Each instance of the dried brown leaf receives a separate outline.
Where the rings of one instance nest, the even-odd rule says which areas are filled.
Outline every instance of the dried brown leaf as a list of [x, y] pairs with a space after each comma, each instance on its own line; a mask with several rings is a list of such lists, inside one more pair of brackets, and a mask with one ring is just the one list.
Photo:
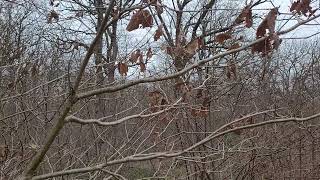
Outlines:
[[139, 60], [140, 64], [141, 63], [145, 62], [143, 60], [143, 55], [144, 54], [140, 53]]
[[135, 13], [132, 16], [126, 29], [128, 31], [132, 31], [139, 28], [140, 23], [141, 24], [143, 28], [148, 27], [152, 27], [153, 23], [153, 19], [151, 13], [147, 10], [141, 10], [143, 9], [139, 10]]
[[199, 48], [200, 48], [201, 44], [201, 42], [202, 42], [200, 38], [196, 38], [194, 39], [187, 44], [185, 49], [188, 54], [194, 55]]
[[150, 48], [149, 48], [146, 55], [147, 57], [147, 59], [151, 59], [153, 55], [152, 49]]
[[[310, 6], [311, 2], [311, 0], [300, 0], [293, 2], [293, 3], [290, 8], [290, 12], [294, 12], [300, 15], [303, 14], [305, 16], [309, 16], [309, 17], [313, 15], [314, 14], [316, 10], [312, 10], [312, 7]], [[309, 15], [306, 14], [309, 13]]]
[[252, 27], [253, 22], [252, 15], [252, 11], [250, 7], [251, 6], [246, 6], [242, 11], [238, 17], [236, 19], [234, 23], [235, 25], [242, 24], [240, 23], [245, 22], [247, 28], [248, 26], [248, 28]]
[[129, 32], [139, 28], [140, 22], [140, 15], [141, 17], [140, 12], [139, 10], [138, 12], [134, 13], [131, 18], [128, 25], [127, 26], [126, 30], [129, 31]]
[[232, 38], [232, 36], [228, 33], [222, 33], [217, 35], [216, 34], [215, 40], [219, 43], [221, 44], [225, 41]]
[[131, 63], [136, 63], [141, 55], [142, 55], [141, 52], [141, 50], [139, 49], [135, 50], [137, 51], [132, 52], [130, 57], [129, 60]]
[[158, 28], [155, 33], [154, 37], [154, 41], [157, 41], [159, 38], [160, 40], [160, 38], [163, 34], [163, 25], [159, 25]]
[[139, 63], [140, 67], [140, 71], [142, 72], [145, 72], [146, 70], [146, 65], [142, 62]]
[[278, 12], [278, 8], [275, 8], [271, 10], [263, 21], [262, 21], [257, 30], [256, 35], [257, 38], [263, 37], [267, 35], [267, 29], [269, 30], [269, 34], [271, 34], [275, 32], [275, 22]]
[[120, 74], [123, 76], [127, 76], [128, 68], [127, 64], [123, 63], [120, 62], [118, 65], [118, 69]]
[[148, 27], [152, 27], [153, 23], [153, 18], [151, 14], [148, 10], [140, 10], [142, 11], [142, 15], [141, 22], [143, 28]]
[[257, 52], [262, 54], [262, 56], [264, 56], [268, 55], [268, 54], [272, 49], [272, 47], [271, 42], [269, 36], [268, 38], [253, 45], [251, 50], [253, 54], [254, 53]]

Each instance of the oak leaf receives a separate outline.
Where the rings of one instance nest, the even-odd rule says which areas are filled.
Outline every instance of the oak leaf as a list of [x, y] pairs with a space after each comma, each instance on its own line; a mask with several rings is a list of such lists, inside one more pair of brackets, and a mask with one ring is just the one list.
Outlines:
[[145, 72], [146, 70], [146, 65], [142, 62], [139, 63], [140, 67], [140, 71], [142, 72]]
[[159, 38], [160, 40], [160, 38], [163, 34], [163, 25], [159, 25], [154, 35], [154, 41], [157, 41]]
[[148, 10], [144, 10], [142, 9], [140, 10], [139, 10], [135, 13], [132, 16], [130, 20], [128, 25], [127, 26], [126, 30], [129, 31], [129, 32], [139, 28], [140, 24], [141, 24], [143, 28], [148, 27], [152, 27], [153, 23], [153, 19], [151, 14]]
[[127, 76], [128, 68], [127, 64], [120, 62], [118, 65], [118, 69], [120, 74], [123, 76]]
[[232, 36], [228, 33], [222, 33], [217, 35], [216, 34], [215, 40], [219, 43], [221, 44], [225, 41], [232, 38]]
[[200, 49], [202, 45], [202, 41], [201, 38], [195, 38], [195, 39], [191, 41], [186, 45], [185, 49], [187, 53], [194, 55], [198, 49]]
[[235, 25], [242, 24], [240, 23], [245, 22], [246, 25], [245, 26], [249, 28], [252, 27], [253, 22], [252, 15], [252, 11], [250, 6], [246, 6], [242, 11], [238, 17], [236, 19], [234, 23]]
[[129, 60], [131, 63], [136, 63], [138, 60], [141, 55], [142, 57], [141, 50], [139, 49], [135, 50], [137, 51], [132, 52], [130, 57]]
[[269, 30], [269, 34], [273, 34], [275, 31], [275, 22], [278, 12], [278, 8], [275, 8], [271, 10], [263, 21], [262, 21], [257, 30], [256, 35], [257, 38], [263, 37], [267, 35], [267, 29]]
[[263, 57], [267, 55], [268, 55], [268, 53], [272, 50], [272, 46], [269, 36], [268, 38], [253, 45], [251, 50], [254, 55], [255, 52], [262, 53], [262, 55]]
[[314, 14], [316, 10], [312, 10], [312, 7], [310, 6], [311, 2], [311, 0], [300, 0], [293, 2], [293, 3], [290, 8], [290, 12], [295, 12], [300, 15], [303, 14], [305, 16], [307, 16], [307, 13], [309, 13], [309, 17], [313, 15]]

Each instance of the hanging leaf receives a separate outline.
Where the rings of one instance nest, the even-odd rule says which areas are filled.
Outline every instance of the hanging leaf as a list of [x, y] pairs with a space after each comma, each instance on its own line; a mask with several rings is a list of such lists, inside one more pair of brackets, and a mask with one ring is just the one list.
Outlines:
[[161, 0], [143, 0], [142, 2], [150, 5], [155, 7], [156, 10], [158, 14], [162, 14], [163, 13], [163, 9], [162, 2]]
[[232, 38], [232, 36], [228, 33], [223, 33], [216, 35], [215, 39], [218, 43], [223, 44], [224, 42], [225, 41]]
[[140, 53], [139, 60], [140, 64], [142, 62], [143, 64], [143, 55], [144, 54]]
[[133, 14], [130, 20], [128, 25], [127, 26], [126, 30], [129, 31], [129, 32], [139, 28], [140, 20], [140, 15], [139, 10], [138, 12]]
[[196, 38], [187, 44], [185, 49], [187, 53], [193, 56], [196, 52], [197, 50], [201, 48], [202, 44], [202, 39], [200, 38]]
[[152, 49], [150, 48], [149, 48], [146, 55], [147, 57], [147, 59], [151, 59], [153, 55]]
[[272, 48], [271, 42], [269, 37], [265, 39], [266, 40], [260, 41], [260, 42], [253, 45], [251, 50], [254, 55], [255, 52], [262, 53], [262, 55], [263, 57], [267, 55], [268, 55], [269, 52], [271, 52]]
[[141, 23], [143, 28], [148, 27], [152, 27], [153, 23], [153, 18], [151, 14], [148, 10], [141, 10], [142, 14]]
[[310, 6], [311, 2], [311, 0], [300, 0], [293, 2], [293, 3], [290, 8], [290, 12], [294, 12], [300, 15], [303, 14], [305, 16], [307, 16], [307, 13], [309, 13], [309, 17], [313, 15], [314, 14], [316, 10], [312, 10], [312, 7]]
[[142, 62], [139, 63], [140, 67], [140, 71], [142, 72], [145, 72], [146, 70], [146, 65]]
[[267, 35], [267, 30], [269, 30], [269, 34], [273, 34], [275, 31], [275, 22], [278, 12], [278, 8], [275, 8], [271, 10], [263, 21], [262, 21], [257, 30], [256, 35], [257, 38], [263, 37]]
[[135, 50], [137, 51], [132, 52], [130, 57], [129, 60], [131, 63], [136, 63], [138, 60], [141, 55], [142, 57], [141, 50], [139, 49]]
[[152, 27], [153, 23], [153, 19], [151, 13], [147, 10], [141, 10], [143, 9], [139, 10], [135, 13], [132, 16], [130, 20], [128, 25], [127, 26], [126, 30], [129, 31], [129, 32], [139, 28], [140, 24], [141, 24], [143, 28], [148, 27]]
[[160, 40], [160, 38], [163, 34], [163, 25], [159, 25], [155, 33], [154, 37], [154, 41], [157, 41], [159, 38]]
[[252, 46], [252, 53], [253, 53], [257, 52], [262, 54], [262, 56], [266, 56], [267, 55], [274, 49], [278, 49], [279, 46], [281, 42], [278, 35], [275, 34], [275, 23], [278, 12], [278, 8], [275, 8], [271, 10], [266, 17], [261, 23], [258, 28], [256, 34], [256, 38], [259, 39], [259, 38], [268, 36], [266, 39], [257, 43]]
[[248, 28], [252, 27], [253, 22], [252, 15], [252, 11], [250, 6], [246, 6], [242, 11], [238, 17], [236, 19], [234, 23], [234, 25], [238, 25], [242, 23], [243, 22], [245, 22], [246, 25], [244, 25]]
[[120, 75], [125, 76], [127, 76], [128, 68], [128, 67], [125, 63], [121, 63], [121, 61], [118, 65], [118, 68]]
[[281, 40], [277, 34], [273, 34], [270, 38], [271, 40], [272, 48], [276, 50], [278, 50], [279, 47], [282, 41], [282, 38]]

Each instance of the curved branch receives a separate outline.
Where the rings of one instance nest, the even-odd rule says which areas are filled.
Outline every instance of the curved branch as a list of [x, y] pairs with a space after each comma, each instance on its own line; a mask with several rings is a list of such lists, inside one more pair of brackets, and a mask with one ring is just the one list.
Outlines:
[[[65, 175], [80, 173], [84, 173], [99, 170], [107, 166], [112, 165], [130, 162], [138, 161], [142, 161], [154, 159], [170, 158], [180, 156], [188, 152], [189, 151], [194, 149], [201, 145], [202, 145], [216, 138], [220, 137], [229, 133], [241, 130], [246, 129], [263, 126], [271, 124], [281, 123], [294, 122], [304, 122], [312, 120], [316, 118], [320, 117], [320, 113], [304, 118], [296, 118], [294, 117], [290, 118], [286, 118], [271, 120], [254, 124], [247, 125], [223, 131], [224, 132], [217, 133], [220, 128], [216, 131], [212, 133], [207, 137], [195, 144], [184, 150], [175, 152], [162, 152], [158, 153], [140, 154], [129, 156], [122, 159], [115, 160], [100, 164], [95, 166], [76, 169], [61, 171], [42, 175], [36, 176], [31, 180], [37, 180], [55, 177]], [[256, 114], [258, 113], [246, 116], [246, 118], [258, 115]], [[240, 120], [238, 119], [230, 123], [238, 122]]]
[[153, 116], [159, 115], [172, 109], [180, 102], [181, 102], [183, 98], [180, 98], [178, 101], [167, 108], [163, 110], [148, 114], [144, 114], [143, 115], [144, 111], [140, 113], [135, 115], [127, 116], [118, 120], [110, 122], [104, 122], [102, 121], [106, 119], [105, 118], [95, 119], [83, 119], [76, 117], [72, 115], [66, 117], [65, 121], [68, 122], [73, 122], [81, 124], [96, 124], [102, 126], [114, 126], [122, 123], [129, 120], [137, 118], [145, 118]]

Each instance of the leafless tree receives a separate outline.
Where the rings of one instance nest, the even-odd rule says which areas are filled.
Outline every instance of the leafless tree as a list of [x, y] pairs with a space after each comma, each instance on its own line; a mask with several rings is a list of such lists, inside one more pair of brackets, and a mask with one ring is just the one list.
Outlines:
[[187, 0], [178, 1], [152, 0], [131, 1], [127, 0], [88, 0], [12, 1], [0, 1], [0, 65], [1, 103], [0, 126], [1, 130], [0, 153], [0, 179], [140, 179], [144, 178], [169, 179], [304, 179], [319, 178], [318, 118], [320, 114], [318, 93], [319, 67], [317, 31], [304, 36], [294, 36], [293, 32], [302, 32], [301, 27], [313, 27], [319, 18], [316, 1], [298, 1], [284, 5], [291, 8], [275, 7], [274, 1], [209, 1]]

